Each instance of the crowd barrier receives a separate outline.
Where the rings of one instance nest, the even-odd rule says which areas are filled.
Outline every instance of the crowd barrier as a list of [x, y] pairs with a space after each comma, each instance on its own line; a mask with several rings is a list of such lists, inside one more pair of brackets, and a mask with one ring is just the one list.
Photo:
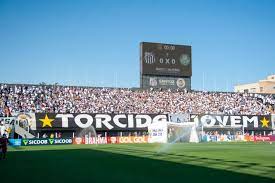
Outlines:
[[[150, 141], [148, 137], [149, 136], [125, 136], [123, 137], [83, 137], [69, 138], [47, 139], [43, 138], [37, 139], [39, 138], [29, 139], [9, 139], [9, 145], [14, 146], [26, 146], [47, 145], [57, 145], [74, 144], [78, 145], [83, 144], [118, 144], [131, 143], [135, 144], [140, 143], [149, 143]], [[275, 135], [265, 136], [261, 136], [241, 135], [205, 135], [201, 137], [201, 142], [239, 142], [243, 141], [250, 142], [275, 142]]]
[[9, 139], [9, 145], [14, 146], [27, 146], [44, 145], [58, 145], [71, 144], [73, 143], [73, 139], [71, 138], [55, 138], [51, 139], [41, 138], [35, 138], [31, 139]]
[[201, 142], [224, 142], [239, 141], [244, 141], [244, 136], [242, 135], [203, 135], [201, 138]]
[[238, 141], [255, 142], [274, 142], [275, 140], [275, 135], [264, 136], [260, 136], [244, 135], [203, 135], [201, 138], [201, 142], [229, 142]]
[[148, 136], [126, 136], [122, 137], [86, 137], [66, 138], [53, 138], [55, 139], [48, 138], [44, 138], [24, 139], [9, 139], [9, 145], [14, 146], [26, 146], [47, 145], [55, 145], [74, 144], [78, 144], [76, 145], [83, 144], [113, 144], [134, 143], [148, 143]]
[[244, 140], [250, 142], [248, 141], [253, 142], [266, 142], [264, 141], [269, 142], [274, 142], [275, 140], [275, 135], [265, 136], [255, 136], [245, 135], [244, 138]]
[[148, 143], [148, 136], [125, 136], [123, 137], [91, 137], [87, 138], [83, 137], [84, 138], [78, 137], [74, 138], [73, 140], [73, 144], [115, 144], [132, 143]]

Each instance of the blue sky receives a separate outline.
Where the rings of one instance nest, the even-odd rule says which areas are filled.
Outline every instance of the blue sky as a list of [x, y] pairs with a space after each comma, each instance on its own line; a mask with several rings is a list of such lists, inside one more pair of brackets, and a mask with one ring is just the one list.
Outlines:
[[193, 66], [192, 89], [203, 90], [233, 91], [233, 84], [253, 82], [264, 78], [270, 74], [275, 74], [275, 0], [166, 0], [135, 0], [131, 1], [125, 0], [63, 0], [25, 1], [0, 0], [0, 82], [11, 83], [38, 83], [42, 82], [51, 83], [58, 83], [68, 85], [77, 85], [121, 87], [139, 87], [139, 43], [143, 41], [191, 45]]

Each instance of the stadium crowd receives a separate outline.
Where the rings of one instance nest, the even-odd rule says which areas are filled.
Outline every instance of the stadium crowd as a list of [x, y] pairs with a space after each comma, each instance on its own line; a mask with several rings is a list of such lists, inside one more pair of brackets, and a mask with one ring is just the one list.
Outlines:
[[12, 85], [0, 84], [0, 116], [8, 116], [15, 112], [27, 112], [78, 113], [189, 113], [198, 114], [202, 113], [209, 114], [258, 114], [267, 114], [274, 113], [274, 109], [275, 101], [274, 96], [270, 95], [239, 93], [205, 92], [196, 92], [161, 90], [142, 90], [124, 89], [104, 88], [78, 87], [39, 85]]

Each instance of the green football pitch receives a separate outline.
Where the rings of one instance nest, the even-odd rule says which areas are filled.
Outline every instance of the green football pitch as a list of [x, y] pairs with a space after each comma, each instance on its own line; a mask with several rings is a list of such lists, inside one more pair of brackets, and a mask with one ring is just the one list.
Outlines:
[[156, 182], [160, 183], [183, 182], [218, 182], [222, 183], [227, 182], [234, 183], [241, 182], [254, 183], [275, 182], [275, 144], [263, 143], [203, 143], [199, 144], [174, 144], [166, 146], [159, 144], [121, 144], [99, 145], [71, 145], [49, 146], [40, 146], [9, 148], [8, 156], [7, 160], [0, 161], [0, 182], [34, 182], [38, 183], [61, 182], [80, 182], [103, 183], [107, 182], [132, 183]]

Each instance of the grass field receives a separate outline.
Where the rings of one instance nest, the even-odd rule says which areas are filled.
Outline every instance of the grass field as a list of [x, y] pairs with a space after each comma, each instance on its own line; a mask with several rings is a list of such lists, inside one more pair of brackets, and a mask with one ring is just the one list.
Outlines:
[[1, 182], [34, 182], [38, 183], [59, 182], [97, 182], [101, 183], [110, 182], [131, 183], [156, 182], [160, 183], [181, 182], [218, 182], [222, 183], [226, 182], [235, 183], [239, 182], [256, 183], [271, 182], [275, 183], [275, 144], [233, 143], [206, 143], [204, 144], [176, 144], [170, 145], [166, 152], [158, 153], [156, 152], [165, 147], [159, 144], [125, 144], [103, 145], [71, 145], [49, 146], [40, 146], [9, 148], [8, 156], [7, 160], [0, 161], [0, 170]]

